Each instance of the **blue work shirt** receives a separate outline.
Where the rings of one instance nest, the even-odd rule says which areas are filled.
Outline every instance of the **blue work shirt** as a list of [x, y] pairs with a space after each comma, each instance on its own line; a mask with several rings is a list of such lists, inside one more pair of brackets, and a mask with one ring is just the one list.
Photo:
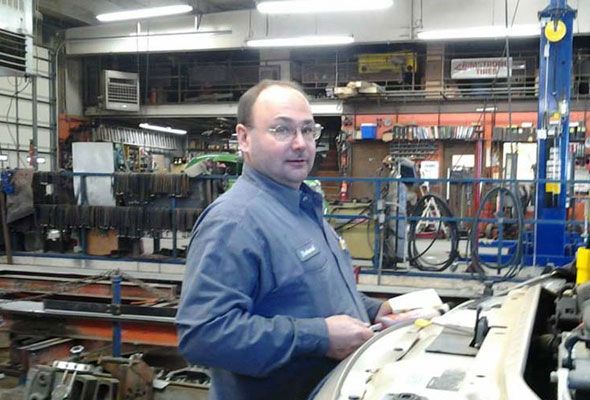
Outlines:
[[180, 352], [189, 363], [212, 367], [212, 382], [209, 398], [217, 400], [290, 399], [305, 399], [317, 383], [337, 364], [326, 356], [329, 342], [325, 318], [343, 313], [369, 323], [374, 318], [382, 302], [364, 296], [357, 291], [349, 254], [330, 225], [322, 217], [322, 196], [302, 183], [300, 190], [281, 185], [250, 167], [244, 166], [243, 174], [231, 189], [209, 206], [199, 218], [193, 230], [187, 258], [186, 268], [177, 319]]

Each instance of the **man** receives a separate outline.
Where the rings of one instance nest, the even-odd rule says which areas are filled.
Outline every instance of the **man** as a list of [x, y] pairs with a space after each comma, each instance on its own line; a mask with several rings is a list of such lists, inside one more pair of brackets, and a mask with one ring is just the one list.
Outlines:
[[299, 86], [289, 82], [263, 81], [243, 94], [239, 102], [236, 132], [244, 160], [243, 174], [229, 191], [215, 201], [200, 217], [193, 230], [177, 321], [179, 333], [179, 349], [188, 362], [213, 367], [210, 399], [238, 400], [243, 399], [305, 399], [314, 387], [337, 363], [374, 335], [367, 325], [392, 311], [387, 304], [361, 295], [356, 290], [349, 254], [342, 241], [322, 218], [322, 197], [303, 183], [312, 167], [320, 127], [315, 124], [308, 101]]
[[412, 65], [407, 65], [406, 70], [407, 71], [404, 71], [402, 75], [403, 83], [403, 89], [406, 90], [412, 90], [414, 89], [415, 81], [415, 74]]

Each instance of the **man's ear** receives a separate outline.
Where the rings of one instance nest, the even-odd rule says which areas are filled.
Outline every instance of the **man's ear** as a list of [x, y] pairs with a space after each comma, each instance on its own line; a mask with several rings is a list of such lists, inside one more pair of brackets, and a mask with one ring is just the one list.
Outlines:
[[251, 137], [250, 133], [245, 125], [241, 124], [237, 124], [236, 127], [236, 131], [239, 148], [242, 153], [248, 153], [250, 145]]

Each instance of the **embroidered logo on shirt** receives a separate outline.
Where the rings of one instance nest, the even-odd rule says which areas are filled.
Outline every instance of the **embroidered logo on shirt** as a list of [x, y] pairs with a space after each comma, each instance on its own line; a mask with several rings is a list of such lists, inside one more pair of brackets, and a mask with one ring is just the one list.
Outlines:
[[306, 261], [315, 255], [319, 253], [319, 249], [316, 247], [314, 243], [307, 243], [302, 247], [297, 250], [297, 254], [299, 259], [302, 261]]

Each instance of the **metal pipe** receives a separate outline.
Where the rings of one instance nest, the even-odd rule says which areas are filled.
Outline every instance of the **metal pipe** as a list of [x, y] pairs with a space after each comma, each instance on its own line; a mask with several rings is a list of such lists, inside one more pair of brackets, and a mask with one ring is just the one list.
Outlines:
[[588, 199], [584, 199], [584, 225], [582, 237], [584, 238], [584, 242], [588, 243], [588, 239], [589, 235], [588, 230], [588, 220], [590, 217], [590, 200]]
[[37, 83], [37, 78], [34, 74], [31, 78], [32, 80], [32, 132], [33, 154], [31, 154], [30, 163], [34, 170], [38, 170], [37, 156], [38, 140], [38, 126], [37, 93], [38, 88]]
[[385, 232], [384, 234], [385, 215], [384, 217], [385, 201], [381, 197], [381, 181], [376, 181], [375, 186], [374, 199], [376, 199], [376, 204], [375, 208], [376, 212], [376, 217], [374, 220], [374, 229], [375, 237], [374, 246], [375, 246], [373, 258], [377, 260], [376, 264], [378, 268], [377, 273], [378, 274], [377, 285], [381, 285], [381, 281], [383, 265], [383, 256], [384, 240]]
[[[117, 272], [111, 277], [112, 285], [112, 294], [111, 311], [113, 315], [120, 315], [121, 297], [121, 285], [122, 279], [121, 275]], [[122, 341], [121, 328], [121, 324], [118, 320], [113, 322], [112, 343], [112, 353], [113, 357], [121, 357], [121, 345]]]
[[512, 93], [511, 89], [512, 77], [512, 65], [510, 57], [510, 40], [508, 34], [508, 30], [510, 27], [508, 24], [508, 0], [505, 0], [505, 22], [506, 30], [505, 43], [506, 57], [507, 73], [508, 107], [508, 126], [512, 128]]
[[13, 264], [13, 258], [10, 233], [7, 221], [6, 204], [5, 195], [4, 191], [0, 191], [0, 210], [1, 216], [2, 230], [4, 238], [4, 243], [7, 260], [7, 264]]
[[50, 122], [50, 152], [53, 154], [50, 157], [50, 170], [57, 171], [59, 166], [59, 144], [58, 135], [59, 135], [57, 123], [58, 119], [58, 91], [56, 90], [57, 80], [57, 52], [53, 53], [49, 49], [51, 62], [49, 62], [49, 97], [54, 101], [50, 101], [50, 110], [49, 114]]
[[[414, 40], [414, 0], [412, 0], [410, 3], [410, 40]], [[413, 85], [412, 88], [413, 90]]]
[[16, 140], [17, 166], [20, 166], [21, 160], [19, 153], [20, 153], [20, 133], [19, 124], [20, 126], [19, 117], [19, 88], [18, 77], [15, 81], [15, 120]]
[[175, 259], [177, 256], [177, 233], [176, 212], [177, 207], [176, 209], [177, 203], [176, 198], [174, 195], [172, 198], [172, 211], [171, 209], [172, 217], [172, 233], [173, 237], [172, 238], [173, 242], [172, 244], [173, 248], [172, 251], [172, 255]]

